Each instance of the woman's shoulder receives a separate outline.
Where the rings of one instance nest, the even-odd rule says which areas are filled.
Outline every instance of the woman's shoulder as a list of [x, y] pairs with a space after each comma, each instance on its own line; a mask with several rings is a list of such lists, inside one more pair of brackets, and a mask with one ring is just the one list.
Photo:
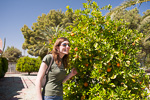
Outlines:
[[48, 67], [50, 63], [51, 60], [52, 62], [52, 54], [49, 54], [45, 55], [45, 56], [42, 61], [46, 63]]
[[46, 54], [44, 58], [51, 59], [52, 58], [52, 54], [47, 54], [47, 56]]
[[53, 58], [52, 55], [53, 54], [48, 54], [44, 56], [43, 60], [48, 59], [46, 60], [51, 60]]

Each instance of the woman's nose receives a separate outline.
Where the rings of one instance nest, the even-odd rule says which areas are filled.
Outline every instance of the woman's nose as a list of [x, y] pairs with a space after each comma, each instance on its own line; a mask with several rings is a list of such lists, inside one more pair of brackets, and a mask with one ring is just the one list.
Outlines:
[[70, 48], [70, 46], [66, 45], [67, 48]]

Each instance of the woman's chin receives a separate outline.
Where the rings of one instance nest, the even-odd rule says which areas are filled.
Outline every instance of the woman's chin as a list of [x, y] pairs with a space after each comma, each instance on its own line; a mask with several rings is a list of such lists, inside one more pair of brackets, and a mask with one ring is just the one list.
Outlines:
[[65, 55], [68, 55], [68, 52], [64, 52]]

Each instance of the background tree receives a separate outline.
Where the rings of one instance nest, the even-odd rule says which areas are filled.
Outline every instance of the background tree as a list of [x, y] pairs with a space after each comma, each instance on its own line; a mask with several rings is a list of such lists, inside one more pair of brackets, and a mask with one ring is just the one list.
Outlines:
[[16, 62], [18, 58], [19, 59], [22, 55], [22, 52], [18, 49], [12, 46], [10, 48], [9, 45], [5, 51], [4, 50], [3, 57], [7, 58], [9, 62]]
[[142, 13], [145, 15], [142, 16], [139, 27], [138, 28], [139, 31], [146, 35], [148, 35], [150, 32], [150, 9], [147, 9], [149, 10], [145, 10], [147, 11]]
[[138, 28], [141, 21], [141, 17], [143, 17], [139, 14], [139, 10], [136, 8], [129, 10], [123, 9], [112, 17], [113, 20], [118, 20], [122, 19], [123, 21], [128, 23], [126, 26], [127, 28], [132, 29], [137, 29]]
[[111, 12], [107, 13], [107, 16], [112, 16], [116, 14], [121, 11], [121, 10], [132, 6], [137, 4], [141, 4], [145, 2], [149, 2], [150, 0], [128, 0], [124, 1], [120, 6], [118, 6], [115, 8], [109, 11]]
[[41, 62], [41, 59], [39, 58], [31, 58], [27, 56], [26, 57], [22, 57], [18, 59], [16, 66], [16, 70], [20, 72], [28, 72], [28, 74], [29, 76], [31, 72], [38, 72]]
[[150, 59], [148, 57], [150, 56], [148, 56], [150, 52], [149, 46], [150, 48], [150, 40], [149, 42], [150, 38], [149, 40], [150, 37], [149, 32], [150, 34], [149, 28], [150, 30], [150, 10], [147, 10], [147, 11], [142, 14], [144, 14], [143, 16], [139, 15], [139, 12], [137, 8], [133, 8], [135, 9], [129, 10], [129, 11], [125, 9], [121, 9], [120, 12], [119, 12], [114, 15], [113, 15], [112, 19], [114, 20], [118, 20], [122, 19], [124, 22], [128, 22], [127, 26], [126, 27], [130, 29], [135, 29], [144, 34], [145, 36], [146, 37], [142, 38], [142, 40], [140, 44], [142, 44], [139, 46], [143, 48], [142, 49], [140, 52], [137, 53], [139, 54], [137, 57], [138, 61], [142, 62], [141, 63], [141, 66], [144, 67], [145, 67], [145, 62], [147, 66], [149, 61], [146, 59]]
[[140, 47], [141, 45], [142, 49], [139, 53], [138, 58], [139, 56], [138, 60], [141, 62], [141, 66], [147, 68], [149, 67], [150, 61], [149, 62], [150, 58], [150, 55], [149, 57], [150, 53], [150, 35], [148, 34], [146, 34], [145, 38], [142, 39]]
[[74, 26], [76, 24], [72, 23], [75, 21], [76, 17], [73, 11], [73, 9], [70, 9], [70, 11], [67, 10], [65, 13], [65, 16], [62, 20], [63, 28], [67, 28], [65, 27], [72, 25]]
[[149, 60], [150, 50], [150, 10], [146, 10], [148, 11], [142, 13], [145, 15], [143, 15], [140, 23], [138, 28], [139, 32], [142, 32], [145, 36], [145, 37], [142, 42], [141, 44], [143, 49], [142, 48], [142, 53], [145, 53], [145, 56], [143, 56], [142, 60], [143, 58], [143, 63], [146, 62], [148, 66], [149, 63], [150, 65], [148, 58]]
[[38, 16], [37, 22], [35, 23], [33, 23], [32, 30], [27, 27], [29, 26], [23, 25], [25, 26], [21, 29], [23, 36], [24, 34], [25, 41], [22, 46], [24, 48], [22, 49], [27, 49], [29, 54], [33, 56], [40, 56], [42, 58], [46, 55], [49, 50], [48, 49], [49, 43], [50, 45], [52, 38], [53, 40], [53, 36], [58, 36], [56, 35], [60, 32], [58, 31], [63, 31], [65, 27], [66, 27], [72, 23], [73, 23], [74, 15], [73, 17], [73, 12], [70, 12], [62, 13], [60, 9], [60, 11], [51, 10], [46, 16], [46, 14], [42, 14], [42, 16]]

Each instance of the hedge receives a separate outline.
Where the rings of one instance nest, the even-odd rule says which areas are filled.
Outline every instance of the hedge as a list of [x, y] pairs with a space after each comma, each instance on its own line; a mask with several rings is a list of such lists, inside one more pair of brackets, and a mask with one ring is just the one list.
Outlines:
[[6, 72], [7, 72], [8, 68], [8, 60], [6, 58], [2, 57], [0, 57], [0, 78], [3, 78], [4, 77]]

